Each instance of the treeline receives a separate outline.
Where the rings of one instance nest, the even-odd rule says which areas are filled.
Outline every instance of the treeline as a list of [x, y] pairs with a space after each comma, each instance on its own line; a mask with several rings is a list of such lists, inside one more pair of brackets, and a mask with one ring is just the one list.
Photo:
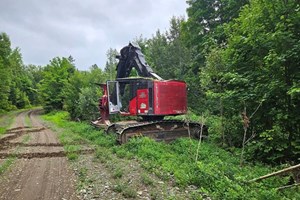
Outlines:
[[11, 49], [11, 43], [7, 34], [1, 32], [0, 37], [0, 72], [2, 82], [0, 86], [0, 113], [11, 110], [18, 109], [28, 108], [32, 106], [37, 106], [42, 105], [45, 111], [49, 112], [57, 110], [67, 110], [73, 120], [92, 120], [99, 117], [98, 106], [98, 102], [101, 92], [97, 84], [102, 83], [111, 77], [111, 68], [115, 67], [115, 60], [111, 59], [117, 54], [112, 50], [108, 50], [108, 58], [107, 67], [103, 70], [96, 65], [91, 66], [88, 71], [79, 71], [75, 66], [75, 61], [70, 55], [68, 58], [62, 57], [54, 57], [47, 66], [23, 65], [22, 58], [19, 48]]
[[[173, 17], [170, 21], [170, 28], [164, 32], [158, 31], [149, 39], [141, 37], [135, 39], [142, 49], [148, 63], [163, 79], [176, 79], [185, 80], [189, 87], [189, 107], [193, 113], [204, 116], [209, 129], [210, 139], [228, 149], [245, 147], [245, 154], [249, 160], [259, 160], [270, 163], [287, 162], [299, 162], [300, 152], [300, 57], [300, 8], [299, 1], [285, 0], [210, 0], [206, 1], [196, 0], [188, 0], [187, 19], [180, 17]], [[62, 109], [69, 111], [72, 118], [78, 120], [89, 120], [97, 116], [97, 102], [101, 92], [94, 83], [101, 83], [108, 79], [114, 79], [116, 62], [114, 57], [117, 52], [113, 48], [108, 51], [107, 63], [104, 70], [96, 66], [92, 66], [89, 71], [78, 71], [75, 66], [73, 58], [55, 58], [46, 66], [40, 67], [23, 65], [19, 49], [10, 50], [8, 37], [2, 33], [1, 45], [0, 66], [2, 81], [0, 101], [1, 110], [26, 107], [32, 104], [42, 104], [47, 111]]]
[[24, 65], [22, 61], [22, 56], [18, 48], [12, 50], [10, 40], [7, 34], [1, 32], [0, 37], [0, 72], [2, 81], [0, 87], [0, 113], [16, 109], [28, 108], [32, 106], [37, 106], [42, 105], [46, 112], [58, 110], [67, 110], [73, 120], [92, 120], [99, 117], [98, 108], [98, 102], [101, 92], [98, 84], [104, 82], [116, 74], [112, 70], [116, 65], [115, 61], [116, 51], [111, 49], [108, 52], [108, 60], [106, 64], [106, 68], [103, 70], [96, 65], [91, 66], [88, 71], [79, 71], [75, 66], [75, 61], [70, 55], [68, 58], [62, 57], [54, 57], [47, 66]]
[[39, 69], [31, 66], [24, 66], [22, 61], [22, 57], [19, 48], [13, 49], [11, 48], [11, 44], [9, 38], [5, 33], [0, 33], [0, 73], [1, 77], [0, 92], [0, 113], [4, 111], [20, 108], [24, 108], [37, 103], [36, 82], [38, 82], [38, 73]]
[[178, 78], [187, 81], [189, 88], [189, 105], [196, 114], [206, 116], [206, 120], [209, 127], [210, 136], [214, 141], [227, 148], [238, 147], [245, 147], [246, 155], [251, 159], [258, 159], [267, 162], [299, 162], [300, 152], [300, 26], [300, 6], [299, 1], [282, 0], [241, 0], [237, 1], [229, 0], [213, 0], [209, 1], [189, 0], [187, 9], [188, 19], [174, 18], [171, 21], [170, 29], [164, 33], [158, 31], [151, 39], [139, 42], [144, 47], [149, 62], [164, 79]]

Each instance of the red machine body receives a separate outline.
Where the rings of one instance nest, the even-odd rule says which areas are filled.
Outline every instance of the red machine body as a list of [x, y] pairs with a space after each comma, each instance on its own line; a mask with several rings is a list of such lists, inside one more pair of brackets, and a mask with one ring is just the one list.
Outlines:
[[[109, 81], [105, 84], [100, 84], [103, 91], [103, 95], [99, 102], [99, 109], [102, 117], [96, 122], [107, 126], [110, 125], [109, 116], [111, 114], [119, 113], [124, 116], [139, 116], [146, 120], [158, 120], [163, 119], [164, 116], [170, 116], [186, 114], [187, 110], [187, 87], [185, 81], [171, 80], [158, 80], [140, 77], [142, 78], [122, 78], [115, 81]], [[124, 91], [127, 95], [120, 95], [120, 87], [123, 87]]]
[[185, 114], [187, 111], [187, 90], [186, 83], [182, 81], [169, 80], [167, 81], [154, 81], [154, 114], [159, 115], [176, 115]]
[[186, 83], [182, 81], [170, 80], [148, 80], [148, 88], [136, 89], [136, 95], [130, 100], [129, 109], [129, 115], [152, 116], [159, 116], [176, 115], [185, 114], [187, 111], [187, 92]]

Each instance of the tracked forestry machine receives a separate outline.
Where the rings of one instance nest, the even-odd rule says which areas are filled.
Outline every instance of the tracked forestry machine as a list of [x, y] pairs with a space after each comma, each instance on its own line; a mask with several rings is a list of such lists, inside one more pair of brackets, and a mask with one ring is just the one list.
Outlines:
[[[103, 95], [99, 101], [99, 109], [101, 117], [91, 123], [97, 127], [105, 128], [108, 133], [112, 132], [117, 134], [119, 143], [126, 143], [130, 138], [138, 136], [145, 136], [150, 137], [158, 141], [170, 141], [180, 137], [200, 137], [201, 130], [204, 134], [208, 130], [204, 125], [197, 123], [178, 120], [164, 120], [164, 116], [173, 116], [187, 114], [187, 87], [185, 81], [171, 80], [164, 80], [154, 72], [151, 67], [147, 65], [143, 54], [139, 46], [129, 43], [129, 45], [121, 49], [120, 55], [116, 57], [120, 60], [116, 67], [117, 73], [116, 80], [109, 80], [104, 84], [100, 84], [103, 91]], [[108, 119], [111, 114], [119, 114], [123, 116], [136, 116], [138, 120], [130, 121], [122, 121], [113, 123]], [[134, 67], [140, 77], [130, 77], [130, 73]]]

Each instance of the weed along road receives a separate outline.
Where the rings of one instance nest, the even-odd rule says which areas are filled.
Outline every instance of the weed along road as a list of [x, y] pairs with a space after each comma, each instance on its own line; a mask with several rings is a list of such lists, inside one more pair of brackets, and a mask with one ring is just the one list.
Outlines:
[[76, 184], [76, 177], [70, 167], [63, 148], [59, 142], [55, 133], [43, 125], [37, 115], [40, 110], [23, 111], [17, 115], [13, 124], [9, 130], [0, 138], [0, 162], [1, 166], [0, 177], [0, 200], [41, 200], [43, 199], [56, 200], [68, 199], [69, 200], [77, 199], [75, 186]]
[[[0, 116], [0, 200], [116, 200], [137, 199], [141, 200], [160, 199], [201, 199], [205, 200], [218, 199], [300, 199], [298, 193], [292, 188], [298, 184], [285, 185], [290, 182], [291, 177], [287, 170], [298, 169], [299, 165], [278, 171], [279, 168], [245, 163], [244, 167], [240, 167], [240, 160], [233, 154], [208, 141], [203, 141], [198, 155], [199, 141], [188, 138], [182, 138], [170, 143], [157, 142], [147, 137], [136, 138], [123, 145], [117, 144], [115, 135], [105, 134], [103, 130], [96, 129], [86, 122], [75, 122], [69, 120], [69, 114], [63, 110], [41, 115], [41, 109], [11, 112]], [[281, 173], [277, 178], [273, 175]], [[194, 160], [197, 154], [199, 160]]]

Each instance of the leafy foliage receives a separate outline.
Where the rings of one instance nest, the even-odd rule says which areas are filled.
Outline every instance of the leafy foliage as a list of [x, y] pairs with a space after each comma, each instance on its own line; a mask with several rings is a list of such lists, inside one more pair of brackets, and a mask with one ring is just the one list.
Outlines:
[[99, 97], [101, 96], [101, 92], [97, 84], [105, 82], [107, 76], [97, 65], [93, 65], [90, 69], [90, 71], [76, 71], [70, 78], [64, 89], [65, 100], [64, 101], [64, 107], [70, 114], [71, 119], [82, 120], [88, 120], [90, 121], [98, 118], [99, 113], [98, 109], [98, 105]]
[[0, 37], [0, 72], [1, 76], [0, 93], [0, 112], [7, 111], [17, 108], [22, 108], [29, 107], [30, 103], [29, 96], [31, 92], [30, 90], [32, 87], [32, 81], [30, 80], [30, 76], [27, 72], [23, 64], [20, 49], [16, 48], [17, 49], [11, 49], [11, 43], [9, 38], [7, 34], [1, 32]]
[[[226, 141], [231, 145], [239, 146], [242, 130], [242, 123], [238, 119], [244, 107], [247, 109], [250, 120], [249, 132], [256, 137], [253, 141], [248, 143], [248, 149], [251, 156], [268, 162], [289, 161], [296, 161], [299, 156], [299, 145], [298, 140], [300, 132], [299, 125], [300, 119], [297, 113], [300, 108], [298, 102], [297, 95], [292, 96], [295, 86], [299, 80], [300, 71], [297, 63], [300, 61], [298, 56], [300, 49], [298, 45], [299, 41], [299, 36], [296, 30], [299, 25], [299, 5], [295, 2], [271, 1], [258, 1], [252, 0], [250, 4], [244, 7], [240, 13], [239, 17], [227, 24], [225, 29], [228, 43], [226, 47], [219, 47], [212, 50], [207, 57], [207, 63], [201, 74], [202, 81], [202, 85], [206, 90], [206, 95], [211, 101], [213, 112], [220, 111], [220, 117], [230, 123], [231, 127], [224, 126], [226, 138], [233, 137], [233, 143]], [[213, 104], [221, 106], [214, 106]]]
[[39, 88], [42, 101], [44, 105], [44, 109], [48, 112], [52, 110], [61, 110], [63, 107], [63, 103], [65, 99], [65, 94], [64, 96], [63, 90], [67, 83], [68, 83], [69, 79], [74, 72], [75, 68], [70, 59], [56, 57], [50, 61], [50, 64], [46, 66], [43, 72], [43, 78], [40, 83]]

